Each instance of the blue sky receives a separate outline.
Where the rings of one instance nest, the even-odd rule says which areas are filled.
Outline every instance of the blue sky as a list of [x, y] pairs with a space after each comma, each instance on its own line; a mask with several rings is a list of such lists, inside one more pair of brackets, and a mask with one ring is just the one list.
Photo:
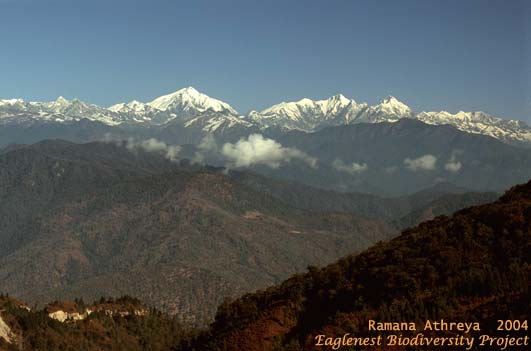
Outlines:
[[426, 0], [376, 1], [319, 0], [246, 1], [200, 0], [188, 1], [0, 0], [0, 98], [21, 97], [28, 100], [52, 100], [60, 95], [102, 105], [135, 99], [146, 101], [186, 86], [192, 86], [209, 95], [226, 101], [243, 113], [251, 109], [261, 109], [282, 101], [297, 100], [304, 97], [324, 98], [340, 92], [359, 101], [373, 103], [392, 94], [416, 110], [481, 110], [503, 117], [531, 121], [530, 73], [531, 8], [525, 1]]

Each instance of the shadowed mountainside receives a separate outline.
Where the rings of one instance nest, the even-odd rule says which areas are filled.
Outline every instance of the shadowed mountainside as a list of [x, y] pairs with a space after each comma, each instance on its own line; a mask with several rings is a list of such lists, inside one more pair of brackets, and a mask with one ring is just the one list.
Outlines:
[[[32, 303], [80, 297], [90, 300], [103, 296], [133, 295], [188, 322], [203, 323], [213, 316], [216, 306], [227, 296], [235, 297], [243, 293], [277, 283], [310, 265], [326, 264], [349, 252], [361, 250], [396, 233], [398, 227], [431, 216], [441, 194], [429, 191], [414, 201], [409, 199], [391, 200], [360, 194], [347, 195], [279, 182], [251, 174], [233, 173], [226, 175], [220, 170], [170, 162], [161, 155], [137, 150], [131, 151], [121, 145], [98, 143], [80, 145], [62, 141], [46, 141], [30, 146], [12, 146], [0, 152], [0, 243], [0, 276], [5, 291]], [[440, 211], [448, 213], [464, 205], [487, 201], [496, 194], [465, 194], [455, 195], [455, 201], [445, 202]]]
[[[497, 319], [528, 320], [531, 316], [530, 294], [531, 268], [531, 182], [515, 187], [494, 203], [463, 209], [450, 217], [442, 216], [405, 231], [399, 237], [376, 245], [358, 255], [348, 256], [324, 268], [309, 267], [309, 273], [295, 275], [281, 284], [240, 298], [232, 302], [226, 301], [219, 306], [215, 321], [207, 330], [201, 331], [184, 327], [163, 313], [145, 308], [138, 300], [126, 296], [118, 299], [102, 299], [88, 306], [80, 299], [74, 302], [56, 301], [39, 310], [31, 310], [19, 301], [4, 295], [0, 295], [0, 350], [147, 350], [302, 350], [324, 349], [315, 345], [315, 336], [341, 337], [346, 333], [353, 337], [387, 335], [392, 332], [368, 332], [368, 319], [385, 322], [412, 321], [416, 323], [417, 331], [399, 331], [405, 336], [412, 336], [421, 331], [426, 336], [457, 336], [453, 333], [422, 331], [426, 319], [436, 320], [480, 322], [482, 334], [505, 337], [506, 331], [496, 332]], [[511, 331], [512, 336], [522, 337], [528, 333], [524, 331]], [[385, 350], [388, 346], [374, 346], [370, 350]], [[57, 321], [65, 314], [71, 318], [63, 322]], [[482, 350], [478, 342], [470, 350]], [[477, 336], [478, 332], [473, 331], [466, 336]], [[440, 350], [453, 350], [453, 345]], [[393, 349], [406, 350], [403, 346]]]
[[[368, 332], [368, 319], [384, 322], [415, 321], [418, 329], [412, 335], [419, 332], [427, 319], [453, 321], [477, 321], [481, 323], [481, 334], [504, 336], [506, 332], [496, 332], [496, 319], [513, 319], [528, 320], [531, 316], [530, 294], [531, 270], [531, 182], [514, 187], [497, 202], [461, 210], [450, 217], [442, 216], [405, 231], [397, 238], [374, 246], [360, 254], [346, 257], [322, 269], [311, 267], [308, 273], [294, 276], [277, 286], [252, 294], [248, 294], [231, 303], [225, 303], [219, 307], [216, 320], [198, 341], [196, 350], [310, 350], [323, 348], [315, 346], [315, 335], [341, 337], [347, 332], [354, 336], [376, 336], [376, 332]], [[388, 349], [382, 346], [370, 348], [376, 350]], [[523, 336], [521, 331], [512, 334]], [[482, 349], [476, 344], [473, 349]]]

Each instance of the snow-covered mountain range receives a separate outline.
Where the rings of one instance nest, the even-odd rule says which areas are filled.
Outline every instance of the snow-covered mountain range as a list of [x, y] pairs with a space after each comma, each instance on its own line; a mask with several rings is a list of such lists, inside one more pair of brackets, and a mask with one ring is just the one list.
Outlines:
[[378, 104], [374, 106], [370, 106], [366, 103], [358, 103], [352, 99], [348, 99], [342, 95], [338, 94], [326, 100], [322, 100], [314, 101], [306, 98], [295, 102], [284, 102], [273, 106], [261, 112], [252, 111], [247, 118], [264, 127], [269, 127], [273, 126], [285, 129], [295, 129], [310, 132], [320, 129], [327, 126], [333, 126], [357, 123], [367, 123], [394, 122], [402, 118], [413, 118], [414, 114], [409, 107], [402, 103], [392, 96], [387, 97]]
[[261, 111], [252, 111], [247, 115], [241, 115], [227, 103], [210, 97], [198, 91], [192, 87], [188, 87], [145, 103], [134, 100], [127, 103], [120, 103], [107, 108], [83, 102], [77, 99], [69, 100], [60, 97], [54, 102], [27, 102], [20, 99], [0, 100], [0, 124], [32, 125], [36, 123], [67, 123], [86, 119], [112, 126], [121, 125], [164, 126], [174, 123], [208, 133], [226, 132], [236, 127], [240, 129], [260, 129], [275, 128], [283, 130], [297, 130], [312, 132], [325, 127], [359, 123], [395, 122], [404, 118], [417, 119], [425, 123], [435, 125], [449, 124], [464, 132], [487, 135], [511, 143], [531, 143], [531, 127], [524, 122], [499, 118], [483, 112], [460, 112], [453, 114], [445, 111], [417, 113], [394, 97], [389, 96], [372, 106], [365, 103], [359, 103], [340, 94], [331, 97], [325, 100], [312, 100], [307, 98], [294, 102], [283, 102]]

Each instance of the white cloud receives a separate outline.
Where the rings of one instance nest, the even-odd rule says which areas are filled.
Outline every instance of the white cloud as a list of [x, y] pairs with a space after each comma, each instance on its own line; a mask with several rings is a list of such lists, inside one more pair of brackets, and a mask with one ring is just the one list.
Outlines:
[[157, 153], [164, 154], [165, 157], [171, 161], [175, 161], [177, 158], [177, 156], [181, 149], [181, 147], [177, 145], [168, 145], [164, 142], [158, 140], [154, 138], [152, 138], [138, 142], [136, 142], [133, 138], [129, 138], [126, 144], [126, 148], [131, 151], [135, 151], [137, 149], [142, 149], [147, 152], [152, 152]]
[[389, 166], [391, 167], [387, 167], [383, 170], [388, 174], [392, 174], [395, 173], [398, 169], [400, 167], [394, 166]]
[[218, 147], [218, 146], [213, 136], [209, 134], [203, 138], [198, 146], [198, 148], [202, 151], [217, 151]]
[[436, 165], [437, 159], [435, 156], [428, 154], [415, 159], [405, 158], [404, 163], [408, 169], [412, 171], [425, 170], [434, 170]]
[[163, 142], [153, 138], [146, 140], [145, 140], [141, 142], [137, 145], [146, 151], [151, 152], [158, 152], [165, 151], [167, 147], [166, 143]]
[[177, 145], [169, 145], [167, 148], [166, 152], [165, 157], [171, 161], [175, 161], [176, 160], [178, 155], [181, 150], [181, 147]]
[[303, 161], [313, 168], [317, 168], [317, 161], [318, 160], [295, 148], [284, 147], [275, 140], [263, 137], [261, 134], [252, 134], [246, 138], [242, 138], [235, 143], [226, 143], [220, 148], [212, 136], [206, 136], [198, 146], [198, 150], [194, 158], [193, 162], [203, 163], [207, 156], [221, 157], [225, 162], [225, 166], [228, 168], [248, 167], [261, 164], [274, 168], [280, 167], [283, 163], [287, 163], [294, 159], [298, 159]]
[[356, 174], [361, 173], [367, 170], [368, 168], [367, 164], [365, 163], [361, 164], [354, 162], [350, 164], [347, 164], [340, 159], [336, 159], [332, 164], [333, 168], [334, 168], [339, 171], [344, 172], [351, 174]]
[[299, 159], [307, 163], [310, 167], [315, 168], [317, 164], [317, 160], [309, 156], [305, 153], [295, 148], [284, 147], [275, 140], [266, 138], [259, 134], [252, 134], [246, 139], [241, 139], [234, 144], [230, 143], [225, 143], [221, 149], [221, 154], [228, 160], [228, 166], [241, 167], [248, 167], [257, 164], [263, 164], [273, 168], [278, 168], [282, 163], [289, 162], [293, 159]]
[[459, 171], [462, 167], [462, 166], [461, 162], [457, 161], [457, 160], [454, 154], [451, 158], [444, 166], [445, 170], [455, 173]]
[[205, 163], [205, 159], [209, 156], [218, 156], [219, 152], [219, 147], [214, 138], [210, 133], [202, 138], [201, 141], [197, 146], [197, 150], [191, 163], [197, 163], [201, 164]]
[[201, 164], [204, 163], [206, 156], [210, 154], [216, 154], [219, 152], [217, 144], [213, 136], [209, 134], [204, 137], [203, 138], [198, 146], [197, 145], [198, 150], [192, 160], [193, 163], [197, 163]]

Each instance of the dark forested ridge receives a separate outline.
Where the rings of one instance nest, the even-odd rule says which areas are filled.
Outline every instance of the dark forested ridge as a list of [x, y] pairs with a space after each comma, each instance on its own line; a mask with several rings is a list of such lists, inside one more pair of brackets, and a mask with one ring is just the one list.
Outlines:
[[[90, 304], [86, 304], [81, 300], [70, 302], [62, 302], [56, 301], [41, 309], [32, 309], [21, 302], [8, 296], [0, 295], [0, 351], [7, 351], [68, 351], [145, 350], [161, 351], [189, 349], [189, 344], [196, 333], [193, 329], [183, 326], [175, 318], [154, 309], [149, 309], [142, 305], [137, 299], [125, 296], [116, 299], [108, 298], [102, 298]], [[50, 317], [56, 311], [68, 313], [72, 316], [80, 315], [82, 319], [76, 320], [72, 317], [63, 321]], [[9, 329], [1, 329], [2, 324]]]
[[531, 270], [531, 182], [514, 187], [495, 203], [464, 209], [449, 217], [442, 216], [405, 231], [396, 239], [378, 244], [359, 255], [346, 257], [322, 269], [311, 267], [308, 273], [294, 276], [282, 284], [254, 294], [248, 294], [233, 302], [221, 305], [211, 329], [199, 339], [196, 350], [314, 350], [314, 335], [341, 336], [346, 333], [363, 336], [367, 334], [368, 318], [383, 321], [414, 321], [420, 324], [427, 319], [438, 319], [481, 322], [483, 333], [492, 333], [496, 327], [496, 319], [502, 318], [527, 320], [531, 317], [530, 294]]
[[[482, 333], [495, 335], [496, 319], [512, 319], [529, 320], [531, 316], [530, 296], [531, 266], [531, 181], [524, 185], [516, 186], [494, 203], [464, 209], [449, 217], [441, 216], [406, 230], [398, 238], [380, 243], [357, 255], [351, 255], [323, 268], [309, 267], [307, 273], [294, 275], [279, 285], [219, 305], [215, 321], [204, 331], [189, 329], [164, 313], [145, 308], [135, 298], [102, 299], [88, 306], [80, 300], [73, 302], [54, 302], [41, 309], [33, 310], [17, 300], [4, 295], [0, 296], [0, 350], [205, 350], [299, 350], [328, 349], [314, 347], [314, 335], [341, 336], [346, 333], [356, 336], [374, 335], [367, 331], [368, 319], [380, 321], [415, 321], [420, 328], [426, 319], [481, 323]], [[60, 322], [50, 316], [55, 312], [80, 313], [88, 309], [94, 312], [80, 320], [72, 319]], [[471, 350], [481, 350], [477, 344]]]
[[147, 153], [132, 153], [117, 145], [93, 144], [83, 146], [62, 142], [44, 142], [32, 147], [19, 147], [0, 155], [0, 215], [3, 225], [0, 231], [0, 274], [3, 290], [30, 302], [79, 297], [94, 299], [101, 295], [112, 296], [128, 293], [188, 321], [201, 323], [211, 318], [223, 296], [233, 296], [278, 282], [309, 264], [325, 264], [352, 250], [361, 249], [392, 234], [394, 229], [382, 220], [364, 218], [354, 213], [311, 213], [288, 205], [275, 198], [241, 185], [218, 171], [203, 168], [183, 167]]
[[82, 297], [89, 300], [104, 296], [134, 295], [151, 306], [155, 306], [188, 322], [204, 323], [213, 317], [217, 305], [227, 296], [232, 297], [277, 283], [310, 265], [325, 265], [348, 253], [358, 251], [398, 233], [399, 229], [440, 213], [450, 213], [464, 206], [491, 201], [497, 194], [455, 193], [451, 200], [445, 200], [446, 192], [431, 190], [410, 198], [386, 199], [364, 194], [342, 194], [291, 183], [284, 183], [248, 173], [231, 172], [165, 160], [164, 155], [128, 149], [117, 143], [91, 143], [82, 145], [53, 139], [32, 145], [12, 145], [0, 152], [0, 273], [2, 290], [31, 303]]

